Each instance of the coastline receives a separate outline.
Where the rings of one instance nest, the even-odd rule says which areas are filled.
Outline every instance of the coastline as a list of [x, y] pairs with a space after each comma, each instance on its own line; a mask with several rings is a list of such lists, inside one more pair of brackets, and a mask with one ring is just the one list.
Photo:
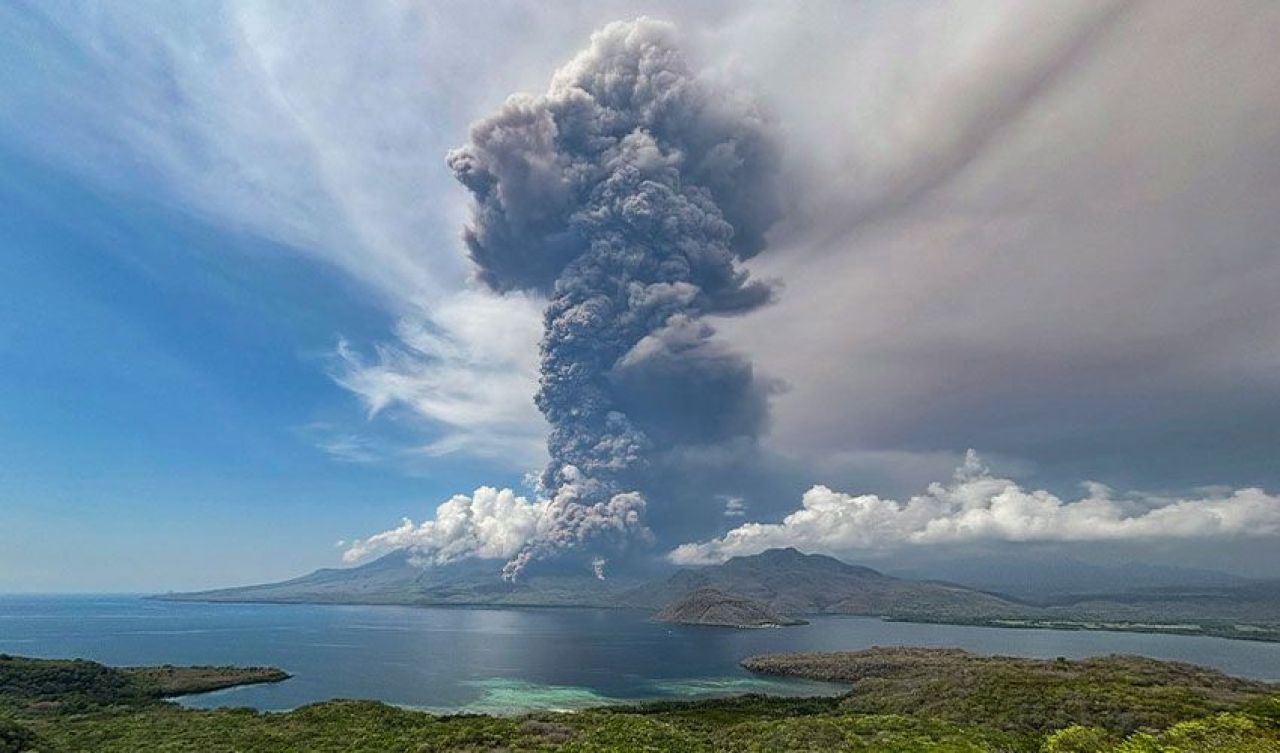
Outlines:
[[[795, 615], [802, 620], [812, 617], [840, 616], [877, 618], [889, 622], [979, 627], [1094, 632], [1110, 632], [1203, 637], [1280, 644], [1280, 626], [1270, 627], [1248, 625], [1246, 630], [1227, 625], [1201, 624], [1193, 627], [1188, 622], [1173, 623], [1110, 621], [1096, 618], [1036, 617], [953, 617], [941, 615], [818, 612]], [[647, 612], [647, 608], [614, 604], [593, 605], [465, 602], [411, 602], [348, 600], [246, 599], [197, 598], [166, 594], [143, 594], [140, 599], [176, 603], [260, 605], [353, 606], [463, 609], [596, 610]], [[794, 627], [790, 625], [769, 626], [701, 625], [689, 623], [667, 623], [672, 624], [687, 624], [697, 627], [722, 627], [736, 629], [763, 627]]]

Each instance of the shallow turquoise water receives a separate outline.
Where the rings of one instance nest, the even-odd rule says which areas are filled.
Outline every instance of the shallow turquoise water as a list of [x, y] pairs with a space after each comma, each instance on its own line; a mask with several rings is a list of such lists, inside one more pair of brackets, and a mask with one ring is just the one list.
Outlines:
[[751, 692], [802, 695], [836, 692], [834, 686], [754, 676], [737, 666], [742, 657], [767, 652], [859, 649], [875, 645], [955, 646], [986, 653], [1052, 657], [1128, 653], [1200, 663], [1243, 676], [1280, 680], [1280, 644], [1180, 636], [891, 623], [870, 617], [816, 617], [806, 626], [763, 631], [671, 626], [649, 622], [645, 613], [612, 610], [427, 608], [348, 606], [199, 604], [156, 602], [128, 596], [0, 596], [0, 652], [33, 656], [82, 657], [114, 664], [271, 664], [295, 674], [286, 683], [230, 689], [183, 700], [198, 707], [247, 706], [278, 711], [329, 698], [366, 698], [441, 712], [514, 713], [534, 709], [575, 709], [630, 700], [700, 698]]

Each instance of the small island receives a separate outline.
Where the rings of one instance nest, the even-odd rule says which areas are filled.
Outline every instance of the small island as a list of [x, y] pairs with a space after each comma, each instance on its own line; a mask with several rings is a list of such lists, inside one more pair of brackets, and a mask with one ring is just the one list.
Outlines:
[[19, 657], [0, 654], [0, 699], [17, 708], [38, 711], [70, 710], [159, 700], [246, 685], [279, 682], [289, 679], [289, 673], [273, 667], [193, 666], [111, 667], [83, 659], [61, 660]]
[[680, 624], [748, 628], [778, 627], [808, 624], [804, 621], [779, 614], [763, 603], [755, 600], [726, 593], [713, 588], [699, 588], [669, 604], [653, 617], [656, 621]]
[[233, 666], [180, 666], [164, 665], [152, 667], [124, 667], [123, 671], [161, 697], [166, 698], [209, 692], [242, 686], [282, 682], [290, 678], [290, 674], [276, 667], [254, 666], [243, 667]]

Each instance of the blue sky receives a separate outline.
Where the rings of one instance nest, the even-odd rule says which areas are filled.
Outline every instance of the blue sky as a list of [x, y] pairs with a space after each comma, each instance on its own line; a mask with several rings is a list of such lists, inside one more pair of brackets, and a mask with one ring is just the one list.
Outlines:
[[8, 154], [3, 161], [5, 219], [0, 231], [5, 253], [4, 337], [0, 340], [0, 446], [5, 500], [1, 572], [14, 577], [3, 585], [10, 589], [145, 587], [214, 582], [292, 573], [332, 561], [331, 543], [369, 527], [370, 519], [394, 520], [424, 495], [445, 495], [484, 470], [503, 479], [504, 473], [459, 461], [404, 472], [339, 460], [319, 447], [326, 425], [364, 428], [365, 412], [327, 373], [337, 333], [356, 338], [384, 335], [391, 318], [334, 271], [301, 260], [289, 249], [144, 200], [113, 197], [51, 168]]
[[[1146, 5], [1113, 0], [1036, 6], [994, 0], [979, 14], [963, 1], [833, 3], [801, 9], [770, 2], [387, 3], [358, 4], [9, 2], [0, 8], [0, 455], [0, 591], [185, 589], [281, 578], [406, 544], [443, 551], [436, 504], [462, 493], [454, 512], [479, 510], [477, 486], [510, 487], [528, 499], [509, 505], [494, 531], [525, 531], [543, 513], [525, 475], [546, 463], [546, 423], [534, 408], [543, 299], [538, 291], [499, 295], [475, 281], [461, 238], [470, 199], [446, 168], [445, 155], [513, 92], [539, 92], [603, 24], [646, 14], [670, 20], [701, 80], [758, 98], [778, 123], [786, 209], [749, 271], [782, 284], [777, 302], [747, 316], [715, 320], [716, 337], [775, 385], [762, 435], [734, 444], [687, 448], [688, 478], [650, 500], [654, 557], [702, 563], [779, 544], [899, 565], [952, 547], [1077, 546], [1091, 557], [1187, 562], [1263, 574], [1276, 568], [1280, 518], [1280, 296], [1280, 217], [1278, 5], [1244, 0], [1209, 13], [1191, 0]], [[940, 538], [919, 544], [923, 519]]]
[[[100, 590], [181, 588], [284, 576], [338, 561], [334, 542], [386, 524], [432, 500], [479, 482], [517, 483], [525, 467], [457, 454], [439, 463], [418, 456], [413, 447], [436, 436], [429, 420], [370, 419], [367, 406], [336, 382], [340, 339], [366, 345], [387, 338], [411, 296], [425, 301], [441, 293], [432, 274], [458, 285], [461, 253], [393, 292], [407, 277], [381, 267], [331, 193], [342, 190], [315, 186], [315, 159], [299, 143], [306, 124], [294, 121], [292, 133], [271, 135], [269, 122], [236, 122], [235, 143], [219, 143], [220, 130], [241, 113], [229, 99], [194, 101], [235, 83], [231, 69], [249, 53], [234, 46], [234, 7], [92, 7], [83, 4], [17, 4], [0, 11], [6, 75], [0, 133], [0, 279], [0, 448], [0, 590]], [[222, 67], [206, 81], [182, 57], [198, 47]], [[445, 258], [456, 253], [456, 229], [441, 225], [420, 243], [449, 246]], [[421, 158], [441, 165], [443, 144]], [[415, 203], [431, 202], [430, 193], [405, 197]], [[423, 87], [423, 98], [444, 93]]]

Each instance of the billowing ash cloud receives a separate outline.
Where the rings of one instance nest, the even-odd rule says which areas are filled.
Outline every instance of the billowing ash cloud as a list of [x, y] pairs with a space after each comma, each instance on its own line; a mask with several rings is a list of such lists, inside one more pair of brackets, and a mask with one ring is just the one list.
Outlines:
[[512, 96], [498, 112], [472, 126], [470, 142], [448, 154], [448, 165], [474, 198], [474, 213], [464, 238], [481, 280], [497, 291], [528, 290], [548, 295], [536, 404], [550, 423], [549, 462], [541, 478], [550, 518], [506, 566], [512, 577], [529, 561], [609, 535], [643, 532], [645, 458], [655, 444], [707, 443], [758, 433], [767, 417], [768, 384], [756, 379], [749, 362], [715, 342], [706, 315], [745, 313], [771, 300], [771, 286], [751, 279], [738, 263], [764, 248], [764, 233], [780, 214], [775, 179], [779, 148], [768, 119], [753, 102], [714, 86], [691, 70], [676, 47], [673, 26], [642, 19], [608, 26], [593, 36], [589, 47], [556, 73], [545, 96]]
[[932, 483], [925, 493], [902, 502], [873, 495], [853, 496], [815, 485], [803, 496], [802, 507], [777, 524], [746, 523], [711, 541], [683, 544], [668, 554], [678, 564], [710, 564], [776, 547], [792, 546], [806, 550], [847, 556], [911, 545], [941, 545], [980, 541], [1035, 542], [1131, 541], [1280, 535], [1280, 497], [1257, 488], [1207, 492], [1195, 498], [1174, 498], [1138, 493], [1117, 496], [1108, 486], [1085, 482], [1086, 497], [1068, 502], [1045, 490], [1026, 490], [1013, 480], [993, 476], [972, 450], [949, 484]]
[[[604, 541], [619, 543], [647, 535], [640, 519], [643, 503], [635, 494], [617, 494], [606, 500], [589, 506], [576, 503], [590, 495], [578, 479], [565, 484], [555, 497], [531, 500], [508, 489], [480, 487], [470, 495], [456, 495], [437, 506], [434, 517], [417, 524], [405, 517], [398, 527], [345, 544], [344, 561], [354, 562], [374, 554], [405, 548], [411, 549], [423, 566], [444, 565], [467, 558], [494, 559], [514, 559], [516, 571], [533, 558], [582, 541]], [[597, 577], [604, 578], [605, 560], [597, 557], [590, 565]]]

